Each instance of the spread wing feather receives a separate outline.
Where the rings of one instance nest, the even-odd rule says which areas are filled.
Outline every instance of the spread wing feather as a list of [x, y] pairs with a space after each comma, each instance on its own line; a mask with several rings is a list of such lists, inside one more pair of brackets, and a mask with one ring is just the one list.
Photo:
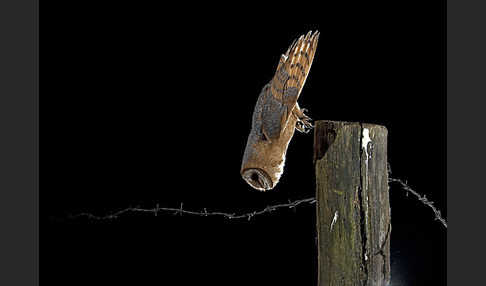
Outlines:
[[[267, 133], [274, 135], [269, 137], [278, 137], [285, 127], [300, 94], [310, 70], [316, 50], [319, 36], [319, 31], [313, 33], [311, 31], [304, 36], [303, 35], [294, 41], [287, 50], [285, 54], [281, 55], [275, 74], [270, 84], [270, 97], [267, 102], [272, 105], [271, 112], [264, 112], [263, 116], [269, 118], [263, 118], [263, 130], [267, 129]], [[272, 113], [277, 112], [278, 116]], [[278, 130], [275, 129], [278, 125]], [[276, 105], [280, 106], [278, 109]]]

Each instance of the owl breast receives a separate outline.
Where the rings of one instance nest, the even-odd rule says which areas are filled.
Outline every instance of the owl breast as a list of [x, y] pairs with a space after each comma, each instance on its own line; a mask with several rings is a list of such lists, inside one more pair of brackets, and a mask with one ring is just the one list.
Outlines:
[[275, 187], [283, 173], [286, 157], [286, 153], [291, 139], [295, 131], [296, 119], [292, 116], [283, 132], [279, 138], [272, 140], [266, 139], [261, 133], [254, 129], [250, 134], [245, 151], [241, 168], [241, 174], [244, 180], [254, 188], [258, 190], [266, 191]]

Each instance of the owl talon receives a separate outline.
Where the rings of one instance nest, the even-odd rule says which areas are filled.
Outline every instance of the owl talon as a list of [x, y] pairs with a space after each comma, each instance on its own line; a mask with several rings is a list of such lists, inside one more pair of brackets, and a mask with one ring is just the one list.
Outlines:
[[296, 128], [299, 132], [306, 133], [306, 134], [310, 132], [310, 130], [314, 127], [310, 121], [311, 121], [311, 118], [305, 115], [303, 115], [303, 117], [298, 119], [296, 126]]

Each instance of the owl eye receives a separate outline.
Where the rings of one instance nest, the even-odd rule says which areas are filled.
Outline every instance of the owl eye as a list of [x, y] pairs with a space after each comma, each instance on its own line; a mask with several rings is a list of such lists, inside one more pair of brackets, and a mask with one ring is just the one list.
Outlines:
[[251, 176], [251, 180], [257, 182], [258, 182], [258, 180], [259, 178], [257, 173], [253, 173]]

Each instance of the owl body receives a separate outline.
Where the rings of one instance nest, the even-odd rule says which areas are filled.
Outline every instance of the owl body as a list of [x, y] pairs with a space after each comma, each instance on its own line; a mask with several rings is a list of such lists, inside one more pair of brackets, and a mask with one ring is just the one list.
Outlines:
[[252, 127], [247, 141], [240, 173], [244, 180], [255, 189], [265, 191], [273, 188], [278, 182], [283, 172], [287, 150], [296, 129], [305, 133], [312, 126], [309, 122], [310, 118], [306, 116], [297, 104], [297, 100], [310, 68], [315, 51], [319, 34], [309, 32], [306, 36], [302, 36], [290, 46], [286, 53], [281, 58], [274, 77], [268, 84], [264, 86], [257, 100], [252, 117]]
[[245, 150], [241, 172], [247, 182], [256, 189], [261, 190], [267, 190], [273, 188], [278, 182], [283, 172], [288, 145], [295, 131], [296, 117], [292, 116], [279, 138], [269, 138], [263, 131], [264, 120], [268, 120], [264, 123], [269, 125], [278, 130], [280, 123], [278, 119], [271, 120], [263, 117], [264, 110], [273, 105], [273, 108], [286, 108], [274, 103], [263, 105], [268, 101], [273, 101], [269, 85], [266, 85], [261, 92], [254, 110], [252, 121], [252, 128], [248, 137], [247, 146]]

